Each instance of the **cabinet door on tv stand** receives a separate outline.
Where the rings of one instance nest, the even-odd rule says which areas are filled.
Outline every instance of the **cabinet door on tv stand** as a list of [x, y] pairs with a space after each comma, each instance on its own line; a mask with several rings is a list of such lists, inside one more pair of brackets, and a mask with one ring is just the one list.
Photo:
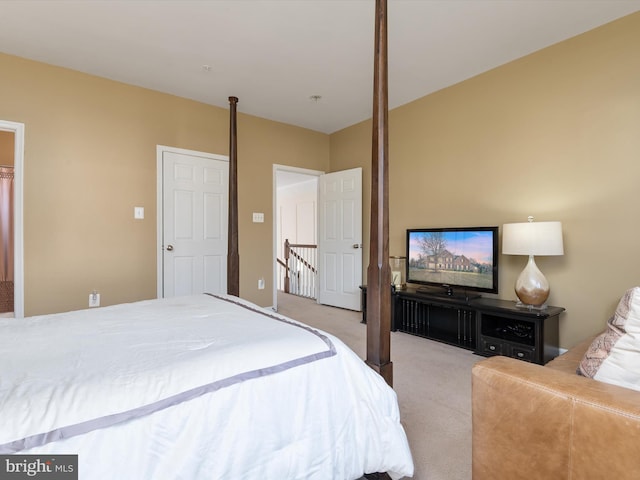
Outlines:
[[402, 323], [402, 313], [399, 296], [394, 293], [393, 291], [391, 299], [391, 331], [397, 331], [401, 327]]
[[504, 346], [502, 341], [497, 340], [489, 337], [480, 336], [480, 339], [477, 353], [481, 355], [486, 356], [503, 355]]
[[508, 354], [510, 357], [525, 361], [531, 362], [540, 363], [539, 355], [537, 355], [537, 349], [521, 345], [509, 345]]
[[[391, 312], [390, 327], [391, 331], [396, 331], [402, 324], [402, 319], [401, 310], [399, 307], [399, 297], [395, 294], [395, 289], [392, 285], [391, 296], [391, 306], [390, 304]], [[361, 296], [362, 324], [367, 324], [367, 310], [366, 306], [367, 302], [367, 286], [361, 286]]]

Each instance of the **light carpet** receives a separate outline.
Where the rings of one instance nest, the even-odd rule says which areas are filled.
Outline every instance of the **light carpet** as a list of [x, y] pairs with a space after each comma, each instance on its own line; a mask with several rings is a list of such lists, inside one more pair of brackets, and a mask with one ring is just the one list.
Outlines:
[[[400, 332], [391, 332], [391, 359], [393, 363], [394, 389], [397, 393], [401, 415], [401, 420], [406, 432], [413, 456], [415, 467], [414, 480], [471, 480], [471, 367], [482, 358], [467, 350]], [[366, 325], [361, 323], [362, 313], [317, 304], [315, 300], [279, 293], [278, 298], [278, 312], [284, 315], [325, 331], [339, 338], [364, 359], [366, 355]]]

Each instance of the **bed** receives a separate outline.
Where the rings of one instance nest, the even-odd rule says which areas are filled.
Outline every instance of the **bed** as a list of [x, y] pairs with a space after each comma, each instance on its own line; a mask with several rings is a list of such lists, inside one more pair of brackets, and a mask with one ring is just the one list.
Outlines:
[[366, 473], [385, 472], [394, 479], [413, 475], [413, 463], [392, 385], [392, 366], [389, 356], [390, 269], [388, 263], [388, 228], [386, 64], [386, 0], [377, 0], [374, 84], [374, 116], [370, 253], [366, 363], [331, 335], [239, 299], [239, 263], [237, 218], [236, 97], [230, 97], [229, 241], [226, 296], [206, 294], [151, 300], [81, 311], [19, 319], [0, 319], [0, 455], [77, 455], [80, 479], [302, 479], [357, 479]]
[[356, 479], [366, 472], [388, 471], [394, 479], [410, 473], [411, 457], [399, 418], [397, 400], [384, 381], [337, 338], [229, 295], [215, 296], [205, 294], [123, 304], [92, 310], [18, 319], [2, 319], [0, 344], [3, 360], [0, 444], [0, 454], [78, 454], [80, 478], [93, 479], [262, 479]]

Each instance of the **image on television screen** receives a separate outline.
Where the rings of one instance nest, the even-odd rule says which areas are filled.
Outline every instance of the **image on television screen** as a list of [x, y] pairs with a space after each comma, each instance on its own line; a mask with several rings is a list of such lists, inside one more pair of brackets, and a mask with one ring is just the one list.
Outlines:
[[491, 227], [409, 230], [407, 234], [408, 259], [407, 272], [407, 282], [411, 283], [441, 285], [491, 292], [496, 290], [497, 272], [497, 228]]

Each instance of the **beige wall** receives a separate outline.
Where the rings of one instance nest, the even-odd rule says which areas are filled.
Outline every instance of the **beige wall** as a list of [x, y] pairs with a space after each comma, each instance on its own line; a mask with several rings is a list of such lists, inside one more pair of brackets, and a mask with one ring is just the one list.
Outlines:
[[[156, 144], [228, 155], [229, 118], [228, 110], [15, 57], [0, 54], [0, 119], [25, 124], [24, 211], [25, 287], [25, 314], [30, 315], [86, 308], [89, 294], [94, 288], [100, 291], [102, 305], [156, 297]], [[239, 208], [241, 296], [262, 305], [270, 305], [272, 300], [272, 163], [327, 171], [329, 159], [329, 136], [322, 134], [242, 114], [242, 97], [238, 106]], [[145, 206], [145, 221], [133, 220], [133, 206]], [[265, 224], [252, 224], [250, 214], [255, 211], [265, 213]], [[263, 276], [267, 283], [265, 290], [257, 290], [257, 280]]]
[[14, 156], [15, 140], [13, 132], [4, 131], [0, 130], [0, 166], [12, 166], [14, 163]]
[[[403, 255], [406, 227], [474, 226], [526, 221], [528, 214], [540, 221], [563, 221], [565, 256], [536, 258], [552, 287], [549, 303], [567, 308], [561, 319], [561, 346], [565, 348], [602, 329], [625, 289], [640, 284], [638, 273], [640, 265], [636, 251], [640, 234], [640, 188], [640, 48], [640, 14], [634, 14], [393, 110], [390, 115], [390, 254]], [[361, 165], [369, 176], [371, 123], [365, 122], [331, 135], [331, 170], [336, 170]], [[514, 299], [513, 286], [527, 259], [523, 257], [500, 256], [500, 298]], [[365, 211], [369, 211], [369, 192], [365, 193]]]

